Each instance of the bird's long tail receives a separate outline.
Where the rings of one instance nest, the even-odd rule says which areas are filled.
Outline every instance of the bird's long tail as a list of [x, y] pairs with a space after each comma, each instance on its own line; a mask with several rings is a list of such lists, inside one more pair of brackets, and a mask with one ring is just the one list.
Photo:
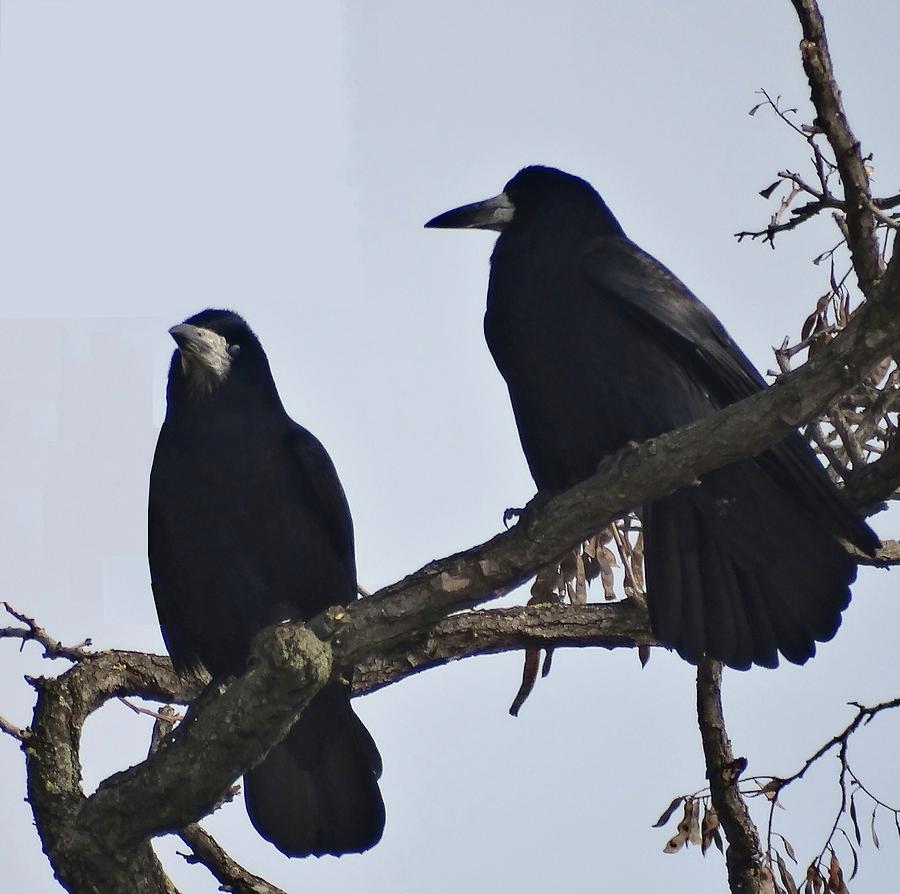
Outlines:
[[371, 736], [351, 708], [348, 687], [340, 683], [330, 683], [317, 694], [283, 742], [272, 750], [264, 761], [245, 775], [245, 801], [250, 819], [257, 831], [286, 855], [294, 857], [362, 852], [374, 846], [381, 838], [385, 819], [384, 807], [377, 781], [381, 773], [381, 759]]
[[706, 654], [738, 669], [753, 664], [776, 667], [779, 652], [789, 661], [800, 664], [815, 654], [815, 643], [832, 639], [850, 599], [849, 585], [855, 580], [856, 566], [829, 528], [828, 522], [813, 517], [753, 460], [740, 461], [704, 476], [700, 485], [685, 487], [646, 506], [643, 514], [648, 601], [654, 632], [663, 643], [673, 646], [683, 658], [695, 663]]

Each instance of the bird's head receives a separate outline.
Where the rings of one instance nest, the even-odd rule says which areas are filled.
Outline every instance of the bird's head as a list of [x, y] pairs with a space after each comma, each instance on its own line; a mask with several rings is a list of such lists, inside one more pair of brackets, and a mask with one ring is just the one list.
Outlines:
[[208, 309], [190, 317], [168, 331], [177, 344], [170, 368], [169, 383], [192, 399], [206, 398], [240, 386], [274, 391], [274, 384], [266, 355], [258, 339], [241, 316], [231, 311], [218, 309]]
[[585, 180], [554, 168], [534, 165], [522, 169], [507, 183], [500, 194], [490, 199], [462, 206], [437, 216], [424, 225], [428, 228], [452, 228], [485, 229], [503, 232], [510, 228], [523, 229], [536, 221], [583, 224], [598, 233], [621, 234], [622, 229], [596, 190]]

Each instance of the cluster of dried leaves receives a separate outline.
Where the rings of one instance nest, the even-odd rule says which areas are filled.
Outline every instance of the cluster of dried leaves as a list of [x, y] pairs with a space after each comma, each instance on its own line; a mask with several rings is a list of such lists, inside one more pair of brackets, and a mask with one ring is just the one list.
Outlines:
[[[683, 815], [677, 826], [676, 834], [668, 840], [664, 848], [664, 853], [676, 853], [686, 846], [693, 845], [700, 845], [703, 856], [713, 843], [723, 853], [723, 842], [719, 828], [718, 812], [710, 802], [709, 795], [701, 796], [678, 796], [673, 800], [655, 824], [654, 828], [662, 827], [669, 821], [679, 806], [683, 803]], [[701, 804], [704, 810], [701, 822], [699, 815]]]
[[[838, 242], [815, 257], [812, 262], [818, 266], [827, 261], [829, 266], [829, 285], [803, 323], [798, 340], [793, 345], [787, 336], [775, 353], [778, 369], [769, 373], [776, 377], [790, 370], [793, 357], [805, 351], [811, 357], [847, 325], [860, 306], [859, 296], [854, 300], [849, 285], [853, 266], [849, 259], [847, 245], [847, 228], [843, 198], [832, 191], [832, 182], [840, 183], [837, 166], [820, 128], [813, 124], [796, 122], [797, 109], [781, 107], [781, 97], [773, 98], [763, 90], [764, 99], [750, 110], [751, 115], [763, 108], [769, 108], [808, 145], [814, 176], [810, 182], [790, 170], [778, 171], [778, 179], [759, 193], [766, 200], [779, 200], [765, 230], [738, 232], [737, 238], [761, 239], [774, 247], [775, 235], [792, 229], [827, 209], [841, 234]], [[844, 483], [857, 471], [884, 454], [896, 436], [900, 406], [900, 372], [892, 358], [884, 358], [854, 391], [842, 398], [826, 416], [809, 424], [804, 432], [828, 466], [829, 472], [837, 482]], [[880, 246], [882, 265], [886, 261], [892, 240], [900, 226], [900, 214], [890, 210], [900, 205], [900, 194], [871, 200], [871, 210], [876, 220], [875, 234]], [[872, 157], [863, 159], [869, 177], [873, 174]]]
[[[528, 605], [543, 604], [562, 604], [583, 605], [587, 603], [588, 589], [591, 583], [599, 578], [606, 602], [630, 597], [645, 601], [643, 558], [643, 535], [637, 515], [629, 514], [586, 540], [564, 555], [559, 562], [547, 565], [538, 572], [532, 586]], [[510, 715], [516, 716], [533, 689], [540, 669], [541, 676], [546, 677], [551, 668], [553, 649], [546, 650], [542, 669], [540, 660], [541, 649], [525, 649], [525, 658], [521, 685], [509, 710]], [[649, 648], [639, 647], [640, 662], [645, 665], [649, 657]], [[620, 592], [616, 586], [616, 574], [614, 569], [621, 571]]]
[[[885, 454], [897, 438], [900, 403], [900, 370], [893, 358], [887, 357], [875, 366], [861, 383], [832, 407], [827, 415], [812, 421], [806, 426], [804, 432], [826, 464], [832, 478], [840, 485], [849, 481], [853, 474]], [[845, 327], [859, 307], [851, 308], [851, 295], [845, 283], [850, 270], [841, 279], [836, 281], [832, 265], [830, 290], [821, 296], [802, 326], [799, 341], [791, 345], [787, 336], [775, 353], [778, 369], [768, 371], [774, 378], [792, 369], [792, 358], [805, 350], [811, 357]]]
[[[780, 95], [774, 98], [765, 90], [759, 90], [764, 99], [748, 110], [751, 116], [761, 109], [769, 109], [808, 145], [814, 176], [809, 181], [793, 171], [785, 169], [777, 172], [777, 179], [758, 193], [766, 200], [778, 199], [778, 204], [766, 228], [756, 231], [741, 231], [735, 234], [739, 242], [746, 238], [753, 240], [761, 239], [774, 249], [776, 235], [793, 229], [823, 211], [830, 210], [834, 221], [841, 233], [841, 239], [834, 247], [823, 252], [813, 260], [817, 265], [827, 258], [833, 259], [835, 252], [846, 244], [848, 232], [843, 213], [845, 209], [842, 196], [832, 191], [832, 183], [836, 182], [840, 190], [840, 175], [830, 147], [823, 131], [817, 124], [797, 121], [798, 108], [783, 108]], [[900, 193], [889, 196], [871, 199], [871, 211], [875, 219], [876, 236], [882, 242], [882, 260], [886, 259], [888, 251], [887, 234], [900, 228], [900, 214], [891, 211], [900, 205]], [[871, 154], [862, 159], [869, 179], [873, 178], [874, 168]]]
[[[665, 826], [682, 804], [683, 812], [675, 833], [666, 843], [663, 851], [668, 854], [676, 853], [691, 845], [700, 845], [703, 856], [713, 843], [723, 852], [723, 845], [717, 812], [709, 802], [709, 794], [696, 793], [691, 795], [675, 797], [654, 825], [656, 829]], [[782, 834], [770, 832], [770, 844], [761, 869], [762, 890], [767, 894], [800, 894], [800, 889], [781, 851], [771, 844], [772, 835], [780, 839], [782, 848], [788, 859], [799, 867], [793, 846]], [[849, 894], [839, 859], [833, 849], [827, 849], [808, 866], [803, 881], [803, 894]], [[742, 792], [745, 796], [764, 795], [774, 802], [780, 780], [771, 780], [769, 784], [750, 791]], [[854, 867], [850, 880], [856, 875], [857, 861], [854, 851]], [[829, 858], [827, 868], [823, 860], [827, 851]], [[700, 817], [701, 805], [703, 809], [702, 821]]]

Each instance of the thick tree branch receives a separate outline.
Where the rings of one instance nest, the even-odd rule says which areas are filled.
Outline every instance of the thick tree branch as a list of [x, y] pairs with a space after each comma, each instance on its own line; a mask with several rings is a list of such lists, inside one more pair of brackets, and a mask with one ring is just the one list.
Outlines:
[[[124, 891], [169, 892], [173, 890], [147, 844], [150, 835], [178, 830], [209, 811], [236, 778], [265, 755], [273, 743], [281, 739], [331, 672], [330, 651], [303, 626], [294, 624], [272, 628], [257, 637], [249, 670], [233, 684], [214, 693], [193, 720], [182, 723], [173, 739], [141, 764], [107, 779], [89, 799], [83, 796], [78, 748], [83, 720], [106, 696], [139, 693], [152, 697], [180, 691], [183, 696], [191, 695], [177, 680], [167, 659], [144, 655], [132, 665], [115, 664], [116, 653], [106, 653], [82, 661], [58, 679], [34, 681], [39, 691], [32, 737], [27, 750], [28, 792], [44, 847], [62, 885], [73, 891]], [[130, 886], [139, 877], [141, 888]], [[202, 764], [203, 774], [194, 772]]]
[[533, 647], [546, 648], [599, 646], [609, 648], [656, 644], [649, 626], [646, 609], [632, 599], [621, 602], [580, 605], [541, 605], [488, 611], [475, 611], [449, 617], [418, 633], [404, 646], [385, 654], [372, 656], [356, 669], [353, 682], [354, 695], [362, 695], [396, 682], [412, 674], [463, 658]]

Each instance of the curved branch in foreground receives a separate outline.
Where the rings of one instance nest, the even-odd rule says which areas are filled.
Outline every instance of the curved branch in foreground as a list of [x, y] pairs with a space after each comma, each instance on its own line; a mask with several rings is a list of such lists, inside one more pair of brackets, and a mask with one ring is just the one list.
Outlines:
[[188, 697], [166, 658], [142, 655], [133, 665], [121, 661], [122, 653], [103, 653], [82, 661], [59, 678], [33, 680], [38, 690], [34, 727], [26, 751], [28, 794], [43, 845], [59, 881], [70, 891], [133, 891], [142, 894], [171, 894], [174, 890], [148, 845], [152, 835], [180, 829], [212, 809], [227, 787], [249, 767], [254, 766], [287, 731], [332, 671], [330, 650], [301, 625], [291, 624], [269, 629], [256, 638], [249, 670], [232, 684], [212, 693], [194, 720], [182, 723], [171, 742], [165, 743], [145, 761], [104, 781], [89, 799], [83, 795], [79, 754], [80, 730], [88, 714], [110, 695], [164, 695], [159, 684]]

